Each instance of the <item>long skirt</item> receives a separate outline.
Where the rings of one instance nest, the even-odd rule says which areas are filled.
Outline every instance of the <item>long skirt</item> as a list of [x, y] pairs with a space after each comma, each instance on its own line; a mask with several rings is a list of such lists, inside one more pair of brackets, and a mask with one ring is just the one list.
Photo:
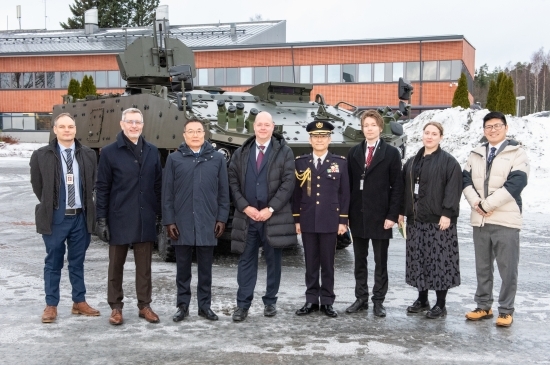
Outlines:
[[416, 222], [407, 226], [406, 255], [406, 282], [420, 291], [427, 290], [446, 290], [456, 286], [460, 285], [459, 250], [456, 225], [452, 222], [447, 230], [441, 231], [436, 223], [424, 223]]

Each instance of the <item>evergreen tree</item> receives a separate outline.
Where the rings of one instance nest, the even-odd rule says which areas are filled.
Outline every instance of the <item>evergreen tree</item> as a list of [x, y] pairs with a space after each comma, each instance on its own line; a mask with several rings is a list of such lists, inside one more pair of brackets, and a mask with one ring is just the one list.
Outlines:
[[148, 26], [153, 24], [155, 20], [156, 10], [159, 4], [160, 0], [130, 0], [130, 7], [132, 10], [132, 16], [130, 22], [130, 26]]
[[81, 90], [80, 84], [78, 80], [74, 79], [71, 79], [69, 83], [67, 94], [72, 96], [74, 101], [79, 98], [80, 98]]
[[82, 82], [81, 87], [81, 98], [84, 98], [89, 95], [96, 95], [97, 91], [96, 87], [94, 83], [93, 78], [92, 76], [85, 75]]
[[72, 18], [68, 18], [67, 23], [60, 22], [60, 26], [64, 29], [83, 29], [85, 24], [84, 21], [84, 12], [92, 8], [96, 7], [98, 0], [74, 0], [75, 3], [73, 5], [69, 5], [70, 10], [74, 16]]
[[468, 96], [468, 91], [466, 75], [463, 72], [460, 77], [458, 82], [458, 86], [455, 91], [452, 102], [452, 107], [459, 106], [466, 109], [470, 107], [470, 102]]
[[115, 1], [105, 0], [100, 0], [101, 8], [98, 7], [98, 11], [99, 23], [101, 24], [100, 28], [114, 28], [128, 26], [130, 25], [130, 20], [132, 12], [131, 4], [131, 0], [119, 0]]
[[505, 114], [516, 115], [516, 102], [514, 90], [514, 84], [512, 78], [506, 75], [501, 81], [501, 89], [499, 95], [497, 106], [497, 110]]
[[506, 74], [502, 71], [501, 71], [498, 73], [497, 80], [496, 84], [498, 93], [496, 94], [500, 94], [500, 89], [502, 85], [503, 80], [506, 76]]
[[498, 99], [498, 91], [496, 82], [494, 80], [490, 80], [489, 88], [487, 96], [487, 102], [485, 108], [489, 110], [490, 111], [496, 111]]

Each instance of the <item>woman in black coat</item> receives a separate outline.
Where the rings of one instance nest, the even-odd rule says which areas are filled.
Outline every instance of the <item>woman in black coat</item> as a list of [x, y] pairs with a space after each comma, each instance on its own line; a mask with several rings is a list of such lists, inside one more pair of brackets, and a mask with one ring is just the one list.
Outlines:
[[374, 285], [372, 291], [373, 312], [376, 316], [383, 317], [387, 314], [383, 304], [388, 288], [388, 281], [387, 264], [389, 241], [392, 237], [392, 228], [398, 219], [403, 193], [403, 189], [401, 173], [401, 157], [398, 149], [388, 144], [380, 137], [384, 124], [383, 119], [376, 110], [367, 110], [362, 114], [361, 121], [365, 142], [355, 146], [348, 152], [348, 167], [350, 187], [350, 195], [349, 224], [353, 239], [355, 266], [354, 272], [356, 282], [355, 291], [356, 301], [346, 309], [346, 313], [354, 313], [368, 308], [369, 293], [367, 281], [368, 277], [367, 258], [369, 241], [372, 241], [375, 264], [374, 277]]
[[[405, 187], [404, 202], [399, 220], [400, 227], [404, 222], [404, 216], [407, 216], [406, 239], [406, 282], [410, 285], [416, 287], [419, 292], [418, 299], [406, 310], [410, 313], [419, 313], [427, 310], [426, 318], [440, 318], [446, 315], [445, 301], [448, 289], [460, 285], [459, 253], [456, 224], [459, 213], [459, 204], [462, 191], [462, 177], [460, 165], [453, 156], [441, 149], [439, 144], [443, 136], [443, 128], [439, 122], [430, 122], [425, 125], [422, 140], [424, 145], [415, 156], [407, 161], [403, 169], [403, 179]], [[437, 299], [435, 306], [430, 309], [428, 298], [428, 290], [436, 290]]]

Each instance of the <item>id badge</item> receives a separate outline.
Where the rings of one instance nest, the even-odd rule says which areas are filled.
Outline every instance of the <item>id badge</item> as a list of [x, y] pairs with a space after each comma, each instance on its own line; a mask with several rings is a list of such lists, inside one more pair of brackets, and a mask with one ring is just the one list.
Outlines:
[[364, 184], [364, 180], [360, 180], [360, 190], [363, 190]]
[[417, 182], [414, 187], [414, 194], [418, 195], [419, 189], [419, 185]]
[[74, 178], [73, 174], [67, 174], [66, 177], [66, 184], [69, 185], [73, 185], [74, 183]]

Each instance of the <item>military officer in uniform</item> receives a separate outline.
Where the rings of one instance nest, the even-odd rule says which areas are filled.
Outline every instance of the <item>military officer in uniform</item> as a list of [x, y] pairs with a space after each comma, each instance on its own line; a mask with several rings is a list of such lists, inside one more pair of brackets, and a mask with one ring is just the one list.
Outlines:
[[306, 130], [310, 135], [310, 143], [313, 149], [312, 153], [297, 157], [295, 163], [297, 181], [295, 187], [293, 198], [293, 214], [295, 221], [297, 234], [301, 234], [303, 243], [306, 267], [306, 302], [304, 306], [296, 311], [296, 315], [306, 315], [319, 310], [330, 317], [337, 317], [337, 312], [332, 308], [335, 299], [334, 288], [334, 264], [337, 235], [347, 233], [348, 212], [350, 200], [349, 185], [349, 177], [347, 171], [347, 161], [344, 157], [330, 153], [328, 147], [331, 141], [331, 134], [334, 127], [332, 123], [328, 121], [315, 120], [308, 124]]

